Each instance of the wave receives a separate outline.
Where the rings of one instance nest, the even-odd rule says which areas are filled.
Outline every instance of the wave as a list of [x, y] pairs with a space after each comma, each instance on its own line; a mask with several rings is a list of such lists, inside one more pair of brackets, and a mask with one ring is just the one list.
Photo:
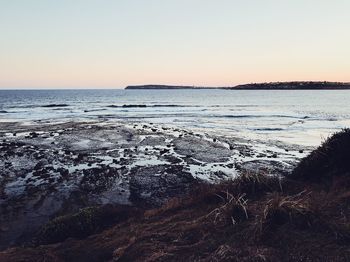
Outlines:
[[328, 118], [325, 120], [330, 121], [338, 121], [338, 119], [336, 118]]
[[240, 108], [241, 107], [245, 108], [246, 107], [257, 107], [260, 105], [192, 105], [172, 104], [125, 104], [123, 105], [109, 105], [106, 107], [113, 108], [141, 108], [150, 107], [154, 108], [161, 107], [177, 107], [182, 108], [180, 107], [194, 108], [199, 107], [218, 108], [236, 107]]
[[280, 128], [254, 128], [251, 130], [258, 131], [283, 131], [286, 129]]
[[315, 121], [329, 121], [331, 122], [340, 120], [339, 118], [331, 117], [324, 117], [320, 116], [322, 117], [316, 117], [310, 118], [310, 120]]
[[15, 109], [21, 109], [26, 108], [24, 109], [30, 108], [34, 108], [39, 106], [33, 105], [10, 105], [12, 106], [8, 106], [8, 108]]
[[165, 104], [160, 104], [158, 105], [153, 105], [150, 107], [199, 107], [197, 106], [182, 105], [172, 104], [167, 105]]
[[145, 105], [121, 105], [123, 106], [115, 105], [109, 105], [106, 107], [113, 108], [127, 108], [132, 107], [136, 108], [141, 107], [148, 107]]
[[149, 114], [131, 114], [133, 115], [125, 114], [111, 114], [95, 115], [99, 118], [109, 118], [130, 119], [138, 119], [155, 118], [153, 119], [162, 118], [171, 118], [175, 117], [188, 118], [196, 118], [200, 117], [199, 115], [190, 113], [168, 113], [162, 114], [153, 113]]
[[90, 112], [104, 111], [107, 109], [91, 109], [89, 110], [84, 110], [85, 113]]
[[289, 115], [254, 115], [250, 114], [252, 115], [218, 115], [214, 117], [229, 118], [286, 118], [301, 119], [305, 119], [310, 117], [291, 116]]
[[126, 104], [124, 105], [109, 105], [106, 107], [113, 108], [144, 108], [148, 107], [152, 108], [163, 107], [199, 107], [197, 106], [184, 105], [170, 104], [158, 104], [154, 105], [136, 104]]
[[9, 113], [8, 111], [4, 110], [0, 110], [0, 113], [4, 114]]
[[122, 116], [114, 115], [110, 115], [106, 114], [108, 115], [97, 115], [97, 118], [100, 119], [153, 119], [158, 117], [152, 116]]
[[65, 104], [50, 104], [38, 105], [32, 104], [30, 105], [14, 105], [7, 107], [10, 108], [18, 109], [27, 108], [25, 109], [34, 108], [46, 108], [63, 107], [67, 107], [71, 105]]
[[57, 107], [67, 107], [70, 105], [66, 104], [49, 104], [45, 105], [40, 106], [46, 108]]

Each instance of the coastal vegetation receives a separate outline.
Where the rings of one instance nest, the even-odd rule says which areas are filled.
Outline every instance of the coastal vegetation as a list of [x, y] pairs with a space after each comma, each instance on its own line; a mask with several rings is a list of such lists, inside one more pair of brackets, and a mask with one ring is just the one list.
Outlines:
[[[76, 214], [55, 219], [44, 226], [36, 236], [37, 240], [22, 247], [11, 248], [0, 253], [0, 261], [225, 261], [349, 261], [350, 231], [350, 130], [346, 129], [329, 138], [318, 148], [301, 161], [290, 175], [283, 177], [278, 174], [250, 173], [243, 173], [236, 179], [215, 185], [199, 184], [185, 197], [171, 199], [161, 207], [154, 209], [147, 209], [127, 207], [104, 207], [84, 209]], [[77, 226], [81, 230], [77, 235]]]

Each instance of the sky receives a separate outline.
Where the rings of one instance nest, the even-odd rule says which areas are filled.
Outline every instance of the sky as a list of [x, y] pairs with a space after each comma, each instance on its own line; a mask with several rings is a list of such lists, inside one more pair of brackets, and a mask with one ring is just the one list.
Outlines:
[[350, 82], [350, 0], [184, 0], [11, 0], [0, 0], [0, 88], [123, 88], [128, 85], [143, 84], [163, 84], [209, 86], [231, 86], [242, 83], [303, 80], [338, 81]]

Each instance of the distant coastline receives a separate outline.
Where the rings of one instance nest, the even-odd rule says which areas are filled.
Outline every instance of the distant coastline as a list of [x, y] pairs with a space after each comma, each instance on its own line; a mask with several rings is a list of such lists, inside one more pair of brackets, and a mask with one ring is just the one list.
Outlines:
[[167, 85], [149, 84], [151, 85], [136, 85], [128, 86], [124, 89], [222, 89], [225, 87], [209, 87], [193, 86]]
[[350, 89], [350, 83], [338, 82], [331, 82], [301, 81], [296, 81], [294, 82], [281, 82], [259, 83], [255, 83], [245, 84], [229, 87], [215, 87], [193, 86], [169, 85], [148, 84], [150, 85], [134, 85], [128, 86], [124, 89], [131, 90], [144, 90], [179, 89], [216, 89], [239, 90], [343, 90]]

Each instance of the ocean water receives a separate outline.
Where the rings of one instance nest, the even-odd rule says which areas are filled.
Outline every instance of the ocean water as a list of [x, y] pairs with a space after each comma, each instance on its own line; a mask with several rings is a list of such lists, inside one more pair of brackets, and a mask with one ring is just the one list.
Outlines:
[[240, 90], [120, 90], [0, 90], [0, 122], [23, 121], [44, 121], [57, 122], [77, 120], [103, 119], [108, 121], [154, 123], [181, 127], [211, 133], [255, 139], [270, 140], [275, 140], [302, 145], [315, 146], [333, 133], [350, 126], [350, 90]]

